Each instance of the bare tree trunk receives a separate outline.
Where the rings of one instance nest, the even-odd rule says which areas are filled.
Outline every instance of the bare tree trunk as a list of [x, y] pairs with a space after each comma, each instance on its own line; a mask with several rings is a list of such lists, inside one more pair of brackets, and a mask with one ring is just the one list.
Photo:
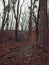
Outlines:
[[40, 0], [40, 13], [39, 26], [39, 38], [38, 43], [39, 43], [41, 48], [43, 48], [46, 52], [47, 50], [47, 46], [49, 42], [48, 41], [48, 23], [47, 10], [47, 0]]
[[39, 16], [40, 6], [38, 7], [37, 18], [36, 18], [34, 10], [34, 8], [37, 8], [37, 5], [35, 5], [36, 1], [37, 1], [39, 0], [34, 0], [33, 7], [33, 15], [35, 24], [36, 32], [36, 37], [37, 39], [36, 39], [38, 43], [38, 38], [39, 34], [38, 26]]
[[[9, 2], [7, 6], [5, 6], [5, 0], [3, 0], [4, 7], [4, 11], [3, 16], [4, 14], [3, 19], [1, 29], [1, 36], [0, 43], [4, 43], [2, 42], [3, 40], [3, 35], [4, 27], [6, 23], [8, 24], [8, 21], [10, 8], [10, 6]], [[7, 17], [6, 19], [6, 15], [7, 13]], [[8, 27], [8, 26], [7, 24], [7, 29]]]
[[15, 37], [17, 41], [18, 35], [18, 21], [19, 9], [19, 0], [18, 0], [17, 9], [17, 16], [16, 21], [16, 25], [15, 30], [16, 28], [15, 33]]
[[17, 41], [18, 35], [18, 21], [19, 9], [19, 0], [18, 0], [17, 9], [17, 16], [16, 16], [14, 4], [15, 5], [14, 0], [13, 2], [13, 8], [14, 16], [16, 20], [15, 31], [15, 38]]
[[29, 37], [30, 37], [32, 29], [32, 0], [31, 1], [30, 12], [29, 24]]
[[[2, 43], [3, 37], [3, 28], [4, 30], [5, 21], [6, 13], [4, 9], [3, 18], [1, 29], [0, 38], [1, 36], [0, 43]], [[5, 0], [3, 0], [3, 3], [5, 9]]]

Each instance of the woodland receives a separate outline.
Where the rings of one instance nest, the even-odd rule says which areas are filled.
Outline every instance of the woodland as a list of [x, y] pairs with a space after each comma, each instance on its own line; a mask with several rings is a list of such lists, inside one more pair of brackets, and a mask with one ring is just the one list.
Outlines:
[[0, 0], [0, 5], [1, 3], [0, 8], [0, 65], [49, 65], [49, 1], [47, 0]]

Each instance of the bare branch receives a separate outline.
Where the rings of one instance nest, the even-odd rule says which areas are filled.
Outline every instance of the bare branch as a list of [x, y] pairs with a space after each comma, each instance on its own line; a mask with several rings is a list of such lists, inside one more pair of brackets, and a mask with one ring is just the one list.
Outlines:
[[3, 4], [5, 8], [5, 0], [3, 0]]
[[[14, 7], [15, 4], [13, 0], [13, 10], [15, 19], [17, 19], [17, 17], [15, 11], [15, 5]], [[16, 1], [17, 1], [18, 0], [16, 0]]]
[[20, 22], [21, 13], [23, 4], [25, 0], [23, 0], [22, 5], [21, 3], [20, 9], [19, 20]]

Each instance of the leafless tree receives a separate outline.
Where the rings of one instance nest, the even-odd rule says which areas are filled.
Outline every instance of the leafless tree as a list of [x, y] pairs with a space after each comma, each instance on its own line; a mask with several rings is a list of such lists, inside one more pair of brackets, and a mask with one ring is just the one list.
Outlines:
[[31, 1], [31, 6], [28, 8], [30, 8], [30, 12], [29, 23], [29, 37], [30, 37], [32, 29], [32, 0]]
[[[5, 23], [5, 19], [6, 15], [5, 9], [4, 10], [3, 17], [1, 29], [1, 33], [0, 37], [1, 35], [0, 43], [2, 43], [3, 31]], [[3, 0], [3, 4], [4, 8], [5, 8], [5, 0]]]
[[[3, 37], [3, 33], [5, 24], [7, 24], [7, 29], [8, 27], [8, 21], [10, 8], [10, 6], [9, 2], [7, 6], [5, 6], [5, 0], [3, 0], [4, 9], [3, 16], [2, 24], [1, 29], [1, 42], [2, 44]], [[7, 14], [7, 19], [6, 17]]]
[[23, 0], [22, 5], [21, 3], [20, 9], [19, 20], [20, 21], [22, 9], [23, 4], [25, 0]]
[[20, 14], [19, 12], [19, 8], [20, 2], [21, 1], [17, 0], [18, 1], [17, 6], [17, 16], [15, 10], [15, 5], [14, 7], [15, 4], [13, 0], [13, 8], [14, 16], [16, 20], [15, 31], [15, 38], [17, 41], [18, 35], [18, 27], [21, 15], [22, 7], [25, 0], [23, 0], [23, 1], [20, 7]]
[[40, 47], [44, 49], [44, 51], [45, 51], [49, 50], [47, 48], [49, 42], [48, 39], [48, 23], [47, 10], [47, 0], [41, 0], [39, 1], [40, 9], [39, 22], [38, 20], [39, 24], [38, 27], [39, 25], [39, 37], [38, 42], [40, 46]]
[[13, 1], [13, 8], [14, 16], [16, 20], [15, 32], [15, 38], [17, 41], [18, 35], [18, 21], [19, 9], [19, 2], [20, 4], [19, 0], [18, 0], [17, 9], [17, 17], [15, 12], [15, 8], [14, 4], [15, 6], [15, 1]]
[[38, 15], [36, 19], [35, 13], [34, 10], [34, 9], [38, 7], [35, 5], [36, 1], [37, 1], [39, 0], [34, 0], [34, 2], [32, 2], [32, 0], [31, 1], [31, 6], [29, 7], [30, 9], [30, 13], [29, 24], [29, 37], [30, 37], [32, 29], [32, 20], [33, 22], [34, 20], [36, 29], [37, 35], [38, 38], [38, 23], [37, 19], [38, 17], [39, 19]]

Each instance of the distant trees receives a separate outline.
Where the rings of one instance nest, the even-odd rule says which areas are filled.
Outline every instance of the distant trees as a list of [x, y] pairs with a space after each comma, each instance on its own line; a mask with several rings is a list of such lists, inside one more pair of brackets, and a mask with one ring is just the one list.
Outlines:
[[[5, 6], [5, 0], [3, 0], [4, 9], [3, 16], [2, 24], [1, 29], [1, 33], [0, 37], [1, 35], [0, 43], [2, 43], [3, 37], [3, 32], [5, 24], [7, 24], [7, 30], [8, 28], [8, 21], [10, 9], [9, 10], [10, 4], [8, 0], [8, 4], [9, 5]], [[7, 14], [7, 18], [6, 16]]]
[[[32, 31], [32, 23], [33, 21], [35, 22], [36, 32], [37, 32], [37, 41], [38, 41], [38, 43], [42, 44], [43, 45], [45, 44], [45, 46], [48, 44], [48, 38], [47, 38], [48, 37], [48, 17], [47, 17], [47, 0], [39, 0], [39, 7], [37, 12], [37, 17], [36, 18], [35, 11], [33, 10], [38, 7], [37, 7], [35, 3], [37, 2], [38, 0], [34, 0], [34, 3], [33, 0], [30, 0], [30, 6], [28, 6], [28, 8], [30, 12], [29, 12], [29, 18], [28, 18], [29, 20], [28, 20], [28, 24], [30, 25], [28, 27], [29, 28], [29, 36], [31, 35], [31, 31]], [[10, 0], [8, 1], [8, 5], [5, 5], [5, 0], [3, 0], [3, 7], [4, 7], [4, 10], [3, 10], [2, 26], [1, 26], [1, 38], [0, 41], [2, 41], [2, 38], [3, 38], [3, 31], [6, 24], [7, 27], [6, 28], [8, 30], [8, 24], [10, 23], [8, 21], [9, 21], [9, 13], [11, 9], [12, 8], [13, 11], [14, 17], [15, 18], [16, 24], [15, 24], [15, 38], [17, 40], [18, 37], [18, 25], [19, 25], [20, 18], [22, 20], [23, 23], [25, 19], [27, 19], [27, 18], [25, 18], [26, 17], [26, 13], [25, 12], [22, 14], [22, 7], [25, 1], [25, 0], [23, 0], [23, 2], [21, 3], [21, 5], [20, 5], [20, 0]], [[21, 24], [21, 26], [23, 31], [23, 25], [24, 23]], [[15, 5], [17, 6], [17, 9], [15, 9]], [[12, 3], [12, 7], [10, 3]], [[24, 15], [25, 14], [25, 16]], [[23, 15], [21, 16], [21, 15]], [[11, 22], [11, 23], [13, 23]], [[23, 16], [23, 17], [22, 17]], [[11, 24], [12, 25], [12, 24]], [[10, 28], [11, 28], [11, 27]]]
[[[5, 25], [6, 25], [6, 30], [8, 30], [9, 21], [8, 23], [9, 19], [9, 13], [12, 7], [13, 10], [14, 16], [16, 21], [15, 28], [15, 38], [17, 41], [18, 35], [18, 26], [20, 19], [21, 15], [21, 11], [23, 4], [25, 0], [23, 0], [22, 5], [21, 3], [21, 7], [20, 4], [20, 0], [11, 0], [7, 1], [8, 3], [8, 5], [5, 5], [5, 0], [3, 0], [4, 11], [3, 9], [4, 12], [3, 13], [2, 25], [1, 28], [1, 36], [0, 34], [1, 38], [0, 40], [2, 43], [3, 37], [3, 33]], [[17, 2], [17, 10], [15, 10], [15, 6]], [[11, 5], [10, 3], [12, 3], [12, 6]], [[20, 13], [18, 12], [20, 11]], [[20, 7], [20, 10], [19, 9]], [[11, 23], [12, 23], [12, 22], [11, 21]], [[10, 26], [10, 28], [11, 28], [11, 27]]]
[[[34, 10], [38, 8], [36, 2], [39, 0], [33, 0], [35, 1], [31, 0], [30, 3], [31, 1], [31, 6], [29, 7], [30, 11], [30, 15], [29, 22], [29, 37], [31, 35], [32, 27], [32, 22], [34, 21], [36, 29], [37, 37], [37, 41], [38, 39], [38, 34], [39, 34], [38, 30], [38, 26], [39, 14], [39, 9], [36, 11]], [[35, 14], [35, 13], [37, 12], [37, 18]]]
[[[14, 16], [16, 21], [15, 30], [15, 38], [17, 41], [18, 35], [18, 27], [21, 16], [21, 12], [23, 4], [25, 0], [23, 0], [22, 5], [21, 3], [21, 7], [20, 4], [20, 0], [18, 0], [17, 7], [17, 16], [16, 14], [14, 4], [15, 6], [14, 2], [15, 3], [13, 0], [13, 6]], [[20, 13], [18, 12], [20, 11]], [[19, 9], [20, 7], [20, 10]]]

